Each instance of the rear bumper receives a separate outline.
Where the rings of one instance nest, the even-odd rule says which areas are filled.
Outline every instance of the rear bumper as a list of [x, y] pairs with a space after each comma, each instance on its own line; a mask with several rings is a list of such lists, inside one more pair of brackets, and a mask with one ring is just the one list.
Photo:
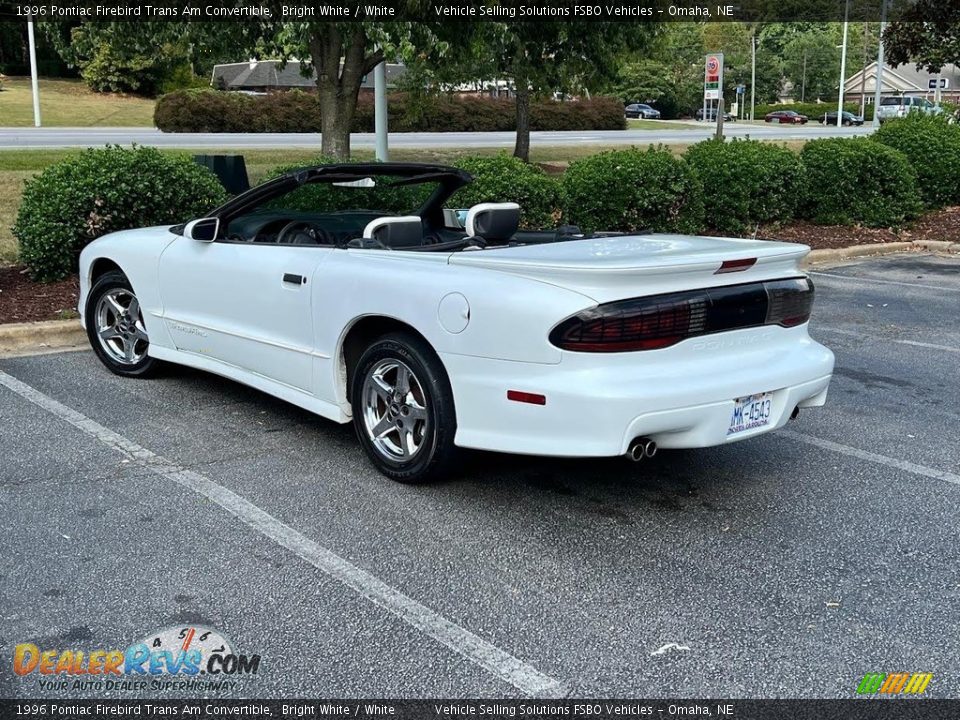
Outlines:
[[[783, 426], [795, 408], [824, 405], [834, 363], [833, 353], [810, 338], [805, 328], [765, 328], [744, 330], [688, 341], [668, 349], [638, 353], [596, 354], [564, 353], [559, 365], [511, 362], [448, 354], [441, 356], [451, 379], [457, 410], [457, 446], [523, 454], [575, 457], [619, 456], [625, 453], [631, 440], [639, 436], [651, 437], [662, 448], [694, 448], [718, 445], [755, 436]], [[760, 392], [773, 392], [771, 414], [768, 425], [727, 436], [735, 399]], [[546, 395], [546, 405], [535, 405], [506, 400], [507, 389]]]

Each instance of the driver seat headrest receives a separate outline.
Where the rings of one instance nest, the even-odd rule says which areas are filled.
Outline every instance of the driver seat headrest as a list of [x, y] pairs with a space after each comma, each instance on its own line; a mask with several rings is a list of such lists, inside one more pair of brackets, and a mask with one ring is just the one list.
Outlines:
[[472, 206], [467, 213], [465, 224], [466, 233], [468, 237], [479, 237], [489, 241], [507, 241], [515, 235], [519, 227], [520, 209], [518, 203], [509, 202], [505, 203], [482, 203]]
[[417, 216], [400, 216], [398, 217], [385, 217], [374, 219], [365, 226], [362, 238], [375, 240], [385, 247], [393, 249], [399, 249], [423, 245], [423, 228], [421, 218]]

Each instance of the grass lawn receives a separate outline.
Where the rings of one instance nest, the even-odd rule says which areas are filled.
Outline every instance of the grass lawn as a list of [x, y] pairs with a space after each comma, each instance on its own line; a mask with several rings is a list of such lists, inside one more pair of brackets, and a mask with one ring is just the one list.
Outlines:
[[684, 122], [638, 119], [627, 119], [627, 128], [631, 130], [685, 130], [696, 129], [696, 127]]
[[[24, 183], [32, 176], [46, 167], [80, 151], [75, 149], [51, 150], [0, 150], [0, 266], [15, 263], [17, 259], [17, 242], [10, 229], [15, 219]], [[258, 184], [272, 168], [282, 164], [309, 163], [319, 152], [319, 147], [314, 151], [304, 149], [282, 150], [161, 150], [170, 153], [200, 154], [205, 153], [236, 154], [244, 155], [251, 184]], [[562, 171], [571, 161], [607, 150], [612, 147], [585, 144], [579, 145], [532, 147], [531, 161], [549, 166], [547, 171]], [[434, 149], [398, 149], [391, 152], [391, 160], [448, 163], [465, 156], [491, 156], [506, 150], [499, 148], [474, 148], [463, 150], [438, 148]], [[353, 153], [354, 160], [371, 160], [374, 156], [372, 150], [358, 150]], [[675, 155], [681, 154], [689, 147], [685, 143], [666, 146]], [[796, 151], [803, 146], [803, 140], [779, 143]]]
[[[41, 78], [39, 82], [42, 126], [65, 126], [69, 127], [92, 126], [153, 126], [154, 100], [124, 95], [95, 93], [79, 80], [54, 79]], [[3, 90], [0, 94], [0, 127], [33, 127], [33, 110], [30, 80], [25, 77], [13, 77], [3, 82]]]

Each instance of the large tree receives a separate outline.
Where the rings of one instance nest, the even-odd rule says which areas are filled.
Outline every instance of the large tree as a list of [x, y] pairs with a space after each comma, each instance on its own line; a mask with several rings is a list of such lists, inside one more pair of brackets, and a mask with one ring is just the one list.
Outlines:
[[894, 65], [904, 64], [911, 61], [931, 72], [939, 72], [945, 64], [960, 64], [960, 3], [940, 0], [917, 0], [904, 10], [898, 19], [887, 27], [884, 36], [887, 61]]
[[439, 84], [452, 84], [460, 82], [506, 81], [512, 87], [516, 102], [516, 137], [514, 156], [527, 161], [530, 149], [530, 101], [533, 96], [558, 93], [583, 95], [595, 90], [616, 74], [622, 54], [628, 49], [642, 49], [659, 28], [657, 23], [580, 22], [538, 21], [462, 23], [457, 26], [465, 33], [466, 41], [451, 44], [450, 51], [441, 63], [427, 61]]

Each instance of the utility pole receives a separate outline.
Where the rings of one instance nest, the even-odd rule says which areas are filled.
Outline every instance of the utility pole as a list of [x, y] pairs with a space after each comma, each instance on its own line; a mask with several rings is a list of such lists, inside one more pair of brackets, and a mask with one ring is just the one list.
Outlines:
[[843, 39], [841, 59], [840, 80], [837, 120], [836, 124], [839, 129], [842, 125], [843, 117], [843, 104], [845, 85], [845, 75], [849, 23], [848, 19], [850, 0], [846, 0], [843, 31]]
[[881, 19], [877, 62], [875, 76], [875, 83], [874, 104], [872, 124], [872, 128], [878, 128], [880, 124], [878, 115], [881, 99], [883, 70], [885, 65], [884, 50], [884, 43], [883, 34], [886, 27], [886, 16], [887, 4], [886, 0], [882, 0], [881, 7]]
[[755, 96], [756, 74], [756, 51], [757, 47], [756, 28], [754, 25], [751, 41], [752, 48], [751, 71], [751, 99], [750, 120], [753, 121], [755, 113]]
[[386, 61], [382, 62], [375, 66], [374, 73], [375, 117], [375, 152], [377, 161], [387, 162], [389, 158], [388, 147], [388, 129], [387, 124], [388, 116], [386, 86]]
[[861, 98], [860, 117], [865, 118], [865, 85], [868, 49], [868, 41], [869, 37], [868, 33], [869, 23], [863, 22], [863, 53], [860, 94]]
[[805, 89], [806, 79], [807, 57], [807, 50], [805, 47], [803, 57], [802, 85], [801, 94], [801, 103], [805, 102]]
[[31, 81], [34, 117], [34, 127], [41, 127], [41, 120], [39, 98], [38, 74], [33, 16], [31, 12], [28, 16], [28, 38], [31, 73]]

